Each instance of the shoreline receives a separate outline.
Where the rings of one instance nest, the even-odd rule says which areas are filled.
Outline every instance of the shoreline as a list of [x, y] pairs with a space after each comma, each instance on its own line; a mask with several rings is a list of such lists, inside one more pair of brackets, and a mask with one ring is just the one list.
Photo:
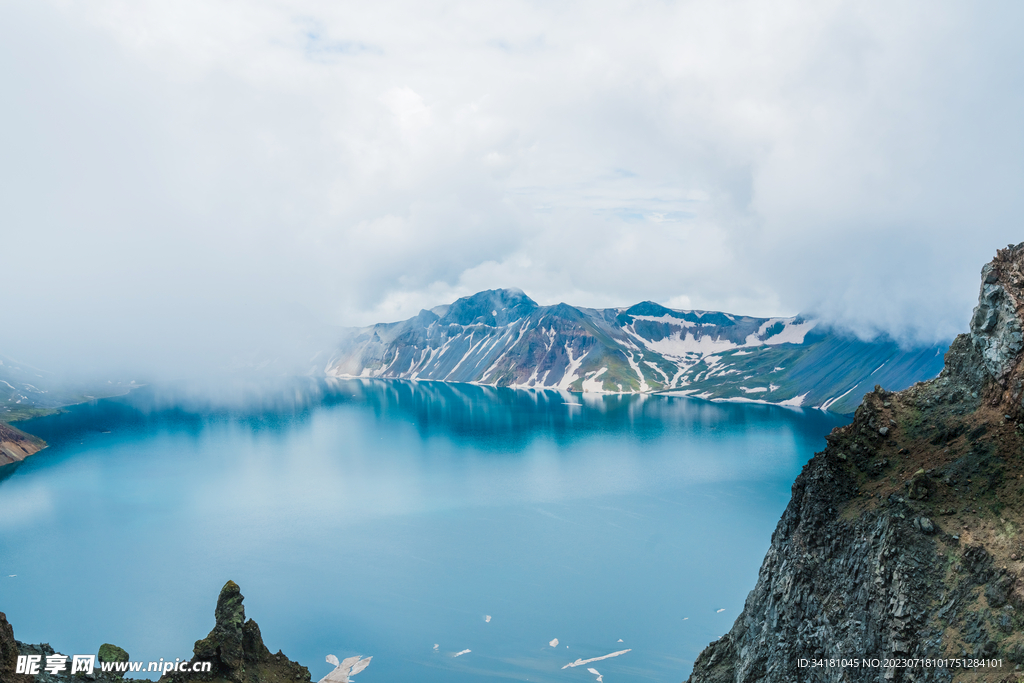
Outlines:
[[[47, 442], [36, 436], [12, 426], [12, 422], [20, 422], [61, 413], [65, 408], [107, 398], [127, 395], [131, 390], [146, 385], [135, 385], [122, 392], [98, 396], [84, 396], [83, 400], [51, 407], [26, 407], [25, 411], [17, 413], [13, 420], [6, 416], [0, 423], [0, 468], [10, 465], [15, 465], [23, 461], [28, 457], [48, 447]], [[0, 469], [6, 474], [7, 470]]]

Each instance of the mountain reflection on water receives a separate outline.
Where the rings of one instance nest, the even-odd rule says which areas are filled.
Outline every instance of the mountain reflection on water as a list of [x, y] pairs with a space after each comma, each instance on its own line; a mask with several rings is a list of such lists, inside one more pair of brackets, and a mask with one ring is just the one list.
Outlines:
[[213, 404], [199, 396], [146, 389], [23, 424], [52, 445], [0, 480], [0, 602], [22, 640], [47, 641], [66, 652], [93, 652], [101, 642], [115, 642], [138, 658], [185, 657], [211, 627], [213, 599], [228, 577], [238, 582], [269, 646], [309, 666], [315, 681], [331, 669], [324, 656], [374, 655], [373, 664], [358, 680], [481, 681], [504, 677], [535, 681], [589, 680], [591, 674], [564, 665], [628, 649], [627, 654], [600, 662], [605, 681], [681, 681], [702, 647], [729, 628], [751, 586], [795, 474], [841, 418], [813, 411], [655, 396], [606, 396], [509, 390], [469, 385], [371, 380], [300, 381], [277, 392], [253, 391], [247, 400]]
[[[797, 414], [799, 422], [807, 419], [801, 412], [767, 406], [738, 411], [727, 405], [697, 400], [647, 395], [572, 394], [555, 391], [523, 391], [463, 384], [428, 382], [334, 380], [324, 396], [325, 402], [336, 402], [350, 397], [355, 403], [369, 408], [379, 420], [410, 418], [423, 435], [443, 435], [468, 441], [492, 449], [515, 451], [538, 439], [548, 438], [561, 445], [591, 436], [631, 433], [644, 439], [655, 439], [677, 430], [690, 432], [723, 428], [751, 422], [765, 422], [766, 418], [790, 423]], [[835, 424], [834, 417], [817, 414], [823, 424]]]

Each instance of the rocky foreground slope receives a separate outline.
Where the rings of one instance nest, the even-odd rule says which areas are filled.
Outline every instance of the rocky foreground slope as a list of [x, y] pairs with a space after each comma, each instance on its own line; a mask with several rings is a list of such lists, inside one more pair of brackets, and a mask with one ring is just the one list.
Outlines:
[[969, 332], [953, 342], [940, 377], [894, 394], [877, 389], [863, 399], [852, 424], [832, 431], [824, 451], [815, 455], [794, 483], [792, 498], [775, 532], [756, 585], [731, 631], [700, 653], [689, 680], [693, 683], [718, 681], [894, 681], [1017, 680], [1024, 658], [1024, 358], [1024, 244], [1002, 250], [982, 271], [983, 283]]
[[885, 338], [867, 342], [808, 318], [760, 318], [716, 312], [670, 309], [650, 301], [627, 308], [591, 309], [566, 305], [540, 306], [521, 291], [504, 289], [481, 292], [398, 323], [381, 324], [350, 331], [326, 366], [326, 375], [337, 377], [372, 377], [474, 383], [505, 387], [617, 393], [669, 391], [714, 400], [755, 401], [826, 409], [845, 414], [853, 411], [864, 393], [877, 383], [898, 389], [935, 376], [941, 370], [944, 345], [906, 349]]
[[[179, 667], [179, 671], [166, 673], [158, 680], [163, 683], [189, 683], [201, 681], [208, 683], [309, 683], [311, 679], [309, 669], [287, 658], [280, 650], [275, 655], [265, 646], [259, 627], [253, 619], [246, 619], [241, 590], [235, 582], [229, 580], [220, 592], [214, 613], [215, 623], [209, 634], [195, 643], [193, 658]], [[17, 674], [16, 666], [18, 655], [40, 655], [42, 667], [46, 666], [47, 657], [57, 654], [49, 644], [33, 645], [15, 641], [13, 627], [0, 612], [0, 683], [69, 683], [87, 681], [99, 683], [128, 683], [134, 680], [122, 672], [103, 672], [101, 662], [130, 662], [131, 656], [122, 649], [107, 643], [100, 646], [94, 672], [70, 674], [69, 670], [53, 673], [40, 668], [40, 673], [33, 675]], [[349, 678], [337, 675], [331, 680], [341, 683]], [[197, 671], [190, 670], [198, 663]], [[200, 666], [209, 662], [209, 667]]]

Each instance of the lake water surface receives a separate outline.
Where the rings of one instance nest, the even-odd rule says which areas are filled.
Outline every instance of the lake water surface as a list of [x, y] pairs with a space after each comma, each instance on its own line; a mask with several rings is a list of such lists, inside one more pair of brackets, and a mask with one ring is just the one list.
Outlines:
[[[267, 645], [310, 667], [314, 682], [330, 671], [324, 655], [373, 655], [373, 663], [355, 680], [464, 683], [502, 679], [552, 682], [593, 681], [592, 666], [608, 681], [683, 681], [701, 649], [730, 628], [752, 586], [796, 474], [841, 419], [815, 411], [654, 396], [597, 396], [490, 389], [475, 386], [352, 380], [306, 387], [286, 403], [245, 410], [185, 410], [158, 401], [146, 390], [18, 425], [51, 444], [0, 480], [0, 604], [23, 642], [49, 642], [64, 654], [91, 653], [103, 642], [116, 643], [138, 660], [189, 658], [193, 644], [211, 630], [216, 596], [228, 578], [242, 586], [247, 615], [258, 622]], [[572, 669], [564, 664], [627, 649], [624, 655]]]

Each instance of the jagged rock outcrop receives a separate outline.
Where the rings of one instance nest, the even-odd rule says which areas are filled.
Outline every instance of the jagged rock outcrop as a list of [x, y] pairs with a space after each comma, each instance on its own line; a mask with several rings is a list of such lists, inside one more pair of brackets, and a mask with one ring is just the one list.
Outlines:
[[[959, 336], [950, 347], [941, 376], [896, 394], [877, 389], [865, 397], [851, 424], [828, 435], [826, 449], [812, 458], [794, 483], [792, 498], [775, 531], [756, 584], [732, 630], [699, 654], [690, 682], [1015, 680], [1014, 670], [1024, 662], [1024, 444], [1022, 303], [1024, 299], [1024, 248], [1023, 244], [1003, 249], [982, 271], [982, 288], [969, 333]], [[1001, 659], [1001, 666], [970, 669], [929, 665], [914, 659]], [[864, 660], [879, 660], [878, 665], [864, 666]]]
[[5, 613], [0, 612], [0, 683], [32, 683], [32, 677], [22, 674], [16, 674], [17, 659], [20, 653], [19, 643], [15, 639], [12, 625], [8, 621]]
[[308, 669], [288, 659], [281, 651], [273, 655], [263, 642], [259, 627], [252, 619], [246, 620], [242, 596], [238, 584], [229, 580], [221, 590], [215, 610], [215, 626], [205, 638], [196, 642], [194, 648], [194, 656], [190, 662], [189, 669], [199, 662], [211, 662], [210, 672], [194, 671], [168, 673], [159, 680], [165, 683], [184, 683], [188, 681], [210, 681], [221, 683], [304, 683], [311, 681]]
[[45, 442], [38, 438], [24, 433], [0, 421], [0, 466], [16, 463], [46, 447]]
[[[123, 674], [103, 673], [98, 661], [102, 659], [103, 648], [91, 675], [80, 673], [71, 676], [69, 665], [60, 673], [51, 673], [45, 670], [47, 656], [58, 654], [49, 644], [28, 644], [15, 640], [13, 626], [8, 622], [5, 614], [0, 611], [0, 683], [64, 683], [81, 682], [86, 680], [96, 683], [133, 683], [133, 679], [124, 679]], [[21, 655], [40, 657], [38, 674], [17, 674], [17, 659]], [[124, 652], [119, 647], [115, 649]]]
[[990, 375], [998, 380], [1002, 379], [1012, 370], [1014, 362], [1024, 343], [1024, 336], [1017, 313], [1019, 304], [1012, 290], [1008, 290], [1000, 281], [1000, 276], [1007, 278], [1015, 270], [1013, 262], [1000, 263], [998, 258], [985, 266], [982, 272], [982, 282], [979, 302], [973, 313], [971, 327], [971, 339], [981, 353], [983, 361]]

